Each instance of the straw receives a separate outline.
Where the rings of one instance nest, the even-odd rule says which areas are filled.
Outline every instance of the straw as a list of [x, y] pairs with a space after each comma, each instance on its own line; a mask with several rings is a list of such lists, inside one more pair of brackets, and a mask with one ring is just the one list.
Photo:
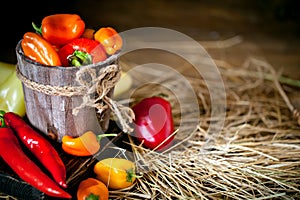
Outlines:
[[[204, 150], [203, 146], [207, 137], [209, 124], [215, 120], [211, 118], [211, 106], [209, 92], [202, 78], [189, 75], [184, 76], [190, 82], [196, 92], [199, 103], [199, 108], [191, 108], [185, 105], [184, 114], [178, 105], [178, 99], [166, 88], [155, 85], [147, 85], [135, 90], [129, 102], [135, 102], [147, 96], [162, 95], [171, 102], [173, 110], [174, 120], [176, 128], [176, 145], [167, 151], [159, 152], [147, 149], [140, 145], [136, 144], [132, 138], [128, 136], [137, 165], [138, 169], [143, 176], [139, 178], [133, 187], [124, 191], [111, 191], [111, 195], [117, 199], [258, 199], [300, 199], [300, 129], [297, 119], [293, 116], [296, 109], [292, 104], [282, 85], [290, 86], [289, 91], [297, 92], [299, 88], [299, 80], [294, 80], [283, 76], [278, 72], [266, 61], [253, 57], [249, 57], [242, 66], [234, 66], [225, 61], [215, 60], [224, 82], [226, 93], [226, 118], [222, 129], [208, 149]], [[156, 82], [167, 84], [175, 91], [179, 90], [183, 96], [185, 91], [177, 85], [173, 85], [174, 81], [169, 75], [161, 76], [161, 72], [157, 68], [153, 69], [149, 68], [147, 72], [150, 76], [157, 75]], [[235, 37], [227, 43], [223, 41], [221, 46], [225, 48], [242, 41], [240, 37]], [[125, 71], [137, 64], [121, 58], [121, 65]], [[135, 71], [132, 75], [136, 81], [146, 76], [144, 72]], [[184, 125], [179, 127], [182, 115], [186, 116]], [[199, 110], [202, 115], [195, 117], [195, 113]], [[216, 47], [211, 43], [206, 43], [210, 48]], [[189, 102], [188, 95], [184, 101]]]

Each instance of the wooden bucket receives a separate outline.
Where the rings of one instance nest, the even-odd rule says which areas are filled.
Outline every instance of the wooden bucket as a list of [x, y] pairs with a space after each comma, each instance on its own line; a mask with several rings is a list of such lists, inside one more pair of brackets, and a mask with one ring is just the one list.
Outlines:
[[[97, 113], [94, 107], [87, 106], [79, 110], [77, 115], [72, 114], [72, 110], [80, 105], [83, 101], [83, 96], [81, 95], [68, 96], [60, 95], [52, 95], [39, 91], [34, 88], [26, 86], [21, 79], [23, 88], [26, 110], [26, 115], [30, 123], [36, 128], [42, 132], [59, 141], [61, 141], [62, 136], [66, 135], [75, 136], [79, 136], [87, 131], [92, 131], [98, 134], [107, 130], [109, 123], [110, 109], [105, 109], [101, 114]], [[38, 85], [36, 88], [48, 86], [63, 88], [64, 87], [75, 87], [80, 85], [76, 79], [76, 74], [80, 69], [80, 67], [61, 67], [45, 66], [33, 61], [25, 56], [21, 47], [21, 42], [20, 40], [16, 47], [17, 62], [17, 68], [19, 75]], [[99, 75], [101, 69], [113, 64], [118, 64], [118, 54], [111, 56], [104, 61], [96, 64], [85, 66], [96, 70], [97, 76]], [[108, 96], [112, 96], [113, 92], [113, 87], [108, 95]]]

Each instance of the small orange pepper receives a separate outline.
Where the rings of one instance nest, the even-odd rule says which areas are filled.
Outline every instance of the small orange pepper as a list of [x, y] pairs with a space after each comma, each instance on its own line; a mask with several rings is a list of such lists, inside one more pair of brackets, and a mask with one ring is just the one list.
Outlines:
[[94, 173], [97, 175], [96, 178], [108, 186], [108, 188], [113, 189], [123, 189], [129, 187], [133, 184], [136, 179], [140, 177], [135, 174], [135, 166], [134, 162], [131, 161], [123, 158], [107, 158], [97, 162], [94, 166]]
[[61, 66], [61, 63], [60, 58], [57, 52], [53, 46], [41, 36], [39, 34], [32, 32], [26, 32], [23, 36], [23, 41], [22, 39], [21, 45], [24, 55], [28, 57], [36, 62], [49, 66]]
[[90, 28], [86, 28], [81, 36], [81, 37], [90, 39], [94, 39], [94, 36], [95, 30]]
[[116, 134], [104, 134], [96, 135], [94, 132], [90, 131], [85, 132], [85, 133], [78, 137], [74, 137], [67, 135], [66, 135], [62, 137], [62, 148], [66, 153], [77, 156], [88, 156], [93, 155], [98, 152], [100, 148], [100, 144], [99, 141], [100, 141], [102, 137], [112, 136], [116, 136]]
[[114, 54], [122, 48], [123, 42], [121, 37], [115, 29], [111, 27], [100, 27], [102, 28], [98, 29], [94, 35], [94, 39], [99, 42], [104, 46], [105, 50], [108, 55], [112, 55]]
[[80, 182], [77, 192], [77, 200], [108, 200], [109, 196], [109, 192], [108, 189], [104, 183], [94, 178], [87, 178]]

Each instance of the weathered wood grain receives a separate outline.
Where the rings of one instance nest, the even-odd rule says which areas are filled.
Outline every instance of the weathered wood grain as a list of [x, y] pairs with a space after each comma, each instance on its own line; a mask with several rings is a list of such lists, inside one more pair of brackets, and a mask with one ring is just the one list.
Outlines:
[[[60, 141], [64, 135], [78, 136], [89, 130], [90, 130], [96, 133], [105, 132], [108, 126], [110, 113], [108, 109], [102, 114], [100, 119], [94, 108], [85, 106], [83, 109], [80, 109], [77, 115], [72, 115], [72, 109], [78, 106], [82, 103], [82, 95], [71, 96], [49, 95], [39, 91], [28, 88], [23, 82], [23, 88], [26, 107], [26, 114], [30, 123], [36, 128], [42, 132]], [[18, 59], [17, 68], [24, 77], [39, 84], [64, 87], [62, 86], [80, 86], [76, 79], [76, 72], [81, 68], [75, 67], [61, 67], [45, 66], [31, 60], [24, 55], [20, 47], [20, 41], [16, 47], [17, 61]], [[112, 56], [105, 61], [91, 66], [90, 67], [95, 68], [98, 75], [100, 70], [100, 69], [111, 64], [116, 64], [118, 61], [118, 56]]]

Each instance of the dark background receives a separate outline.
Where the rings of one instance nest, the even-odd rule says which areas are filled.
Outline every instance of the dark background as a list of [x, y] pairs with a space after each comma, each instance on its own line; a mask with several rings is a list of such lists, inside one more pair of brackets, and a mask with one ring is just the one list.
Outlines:
[[[33, 1], [7, 1], [1, 12], [1, 36], [0, 61], [15, 63], [16, 59], [14, 49], [17, 43], [26, 31], [34, 31], [30, 23], [35, 22], [38, 26], [44, 16], [57, 13], [77, 13], [85, 20], [87, 27], [96, 28], [102, 26], [112, 26], [121, 31], [144, 26], [156, 26], [169, 28], [177, 30], [189, 35], [195, 39], [204, 40], [215, 40], [229, 37], [237, 34], [241, 34], [250, 39], [261, 38], [275, 38], [286, 41], [297, 41], [296, 43], [291, 42], [291, 45], [296, 45], [299, 40], [300, 32], [300, 15], [298, 1], [294, 0], [225, 0], [221, 1], [211, 0], [189, 0], [185, 1], [173, 0], [139, 0], [117, 1], [87, 0], [67, 0]], [[5, 9], [8, 14], [3, 13]]]

